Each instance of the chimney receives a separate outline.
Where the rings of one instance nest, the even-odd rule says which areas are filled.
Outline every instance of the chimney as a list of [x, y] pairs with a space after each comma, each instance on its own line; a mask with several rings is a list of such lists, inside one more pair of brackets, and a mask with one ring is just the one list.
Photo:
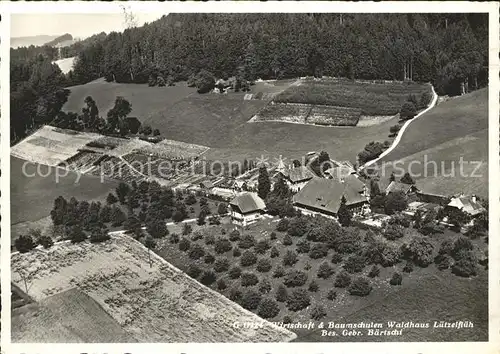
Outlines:
[[471, 199], [473, 203], [476, 203], [477, 201], [476, 195], [472, 195]]

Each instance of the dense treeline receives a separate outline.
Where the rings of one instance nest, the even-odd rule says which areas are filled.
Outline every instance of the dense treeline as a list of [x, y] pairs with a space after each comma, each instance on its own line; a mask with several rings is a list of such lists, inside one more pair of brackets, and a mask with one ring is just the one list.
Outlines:
[[121, 33], [99, 34], [62, 50], [61, 57], [78, 56], [74, 68], [66, 77], [50, 62], [58, 57], [57, 49], [44, 46], [11, 50], [11, 83], [12, 135], [14, 139], [21, 137], [39, 122], [51, 121], [50, 116], [66, 101], [67, 93], [62, 88], [104, 77], [109, 81], [128, 83], [147, 83], [153, 77], [171, 78], [175, 81], [192, 79], [204, 68], [220, 78], [235, 76], [248, 80], [320, 75], [366, 79], [410, 80], [434, 83], [438, 94], [456, 95], [487, 84], [488, 27], [487, 14], [171, 14], [141, 27], [128, 29]]
[[219, 77], [230, 76], [240, 74], [251, 80], [259, 77], [263, 79], [323, 74], [330, 76], [354, 77], [364, 79], [411, 79], [417, 81], [433, 81], [441, 92], [459, 93], [461, 82], [469, 81], [472, 86], [486, 77], [484, 67], [487, 63], [487, 15], [475, 14], [361, 14], [357, 15], [337, 14], [172, 14], [143, 27], [130, 29], [122, 33], [112, 33], [88, 46], [79, 56], [72, 79], [78, 82], [85, 82], [103, 76], [112, 81], [146, 83], [151, 73], [160, 72], [165, 76], [173, 76], [175, 80], [186, 80], [203, 69], [209, 70]]

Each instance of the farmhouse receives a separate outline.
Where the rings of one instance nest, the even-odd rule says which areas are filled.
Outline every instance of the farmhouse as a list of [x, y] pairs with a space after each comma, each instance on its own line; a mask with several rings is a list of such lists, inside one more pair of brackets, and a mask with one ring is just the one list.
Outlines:
[[338, 211], [341, 204], [342, 197], [345, 197], [347, 206], [354, 214], [363, 213], [368, 210], [368, 199], [366, 195], [366, 188], [362, 188], [363, 183], [354, 177], [354, 179], [347, 179], [342, 181], [330, 179], [313, 179], [307, 183], [303, 189], [293, 197], [293, 206], [305, 214], [322, 214], [327, 216], [336, 217]]
[[390, 194], [390, 193], [398, 191], [402, 192], [407, 195], [415, 195], [418, 190], [418, 189], [415, 185], [407, 184], [395, 181], [391, 181], [391, 182], [387, 187], [385, 191], [386, 195]]
[[452, 198], [449, 204], [447, 204], [446, 208], [456, 208], [466, 213], [471, 217], [475, 217], [482, 213], [486, 209], [478, 203], [476, 196], [470, 196], [468, 197], [461, 195], [460, 196]]
[[292, 192], [296, 193], [302, 189], [308, 182], [314, 178], [314, 174], [305, 166], [300, 166], [286, 169], [282, 172], [281, 172], [287, 183], [287, 184]]
[[239, 195], [230, 202], [230, 213], [232, 222], [239, 225], [244, 226], [251, 224], [259, 220], [262, 216], [266, 207], [264, 202], [256, 193], [248, 192], [244, 192]]

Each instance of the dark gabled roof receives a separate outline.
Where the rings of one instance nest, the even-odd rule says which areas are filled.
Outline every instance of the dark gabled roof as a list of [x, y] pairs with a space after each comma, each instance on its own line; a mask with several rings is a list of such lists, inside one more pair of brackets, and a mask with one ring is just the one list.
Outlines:
[[360, 194], [358, 190], [347, 183], [342, 183], [332, 179], [313, 179], [306, 184], [303, 189], [296, 194], [293, 198], [293, 202], [299, 204], [332, 213], [336, 214], [337, 213], [341, 203], [342, 196], [346, 197], [346, 205], [352, 205], [367, 201], [366, 197]]
[[247, 213], [260, 210], [264, 210], [266, 206], [263, 200], [255, 193], [250, 192], [246, 192], [239, 195], [233, 199], [230, 203], [231, 206], [236, 207], [243, 213]]
[[411, 189], [414, 185], [407, 184], [399, 182], [393, 181], [388, 185], [388, 186], [386, 189], [386, 194], [393, 192], [400, 191], [407, 193], [407, 192], [411, 190]]
[[305, 181], [312, 179], [314, 175], [307, 167], [303, 166], [297, 166], [299, 167], [295, 167], [288, 170], [284, 173], [285, 177], [291, 181], [293, 183], [295, 183]]

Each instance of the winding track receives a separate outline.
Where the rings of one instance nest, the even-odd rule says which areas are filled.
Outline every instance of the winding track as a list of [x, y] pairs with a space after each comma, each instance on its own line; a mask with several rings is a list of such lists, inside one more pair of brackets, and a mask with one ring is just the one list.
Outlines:
[[433, 96], [432, 100], [428, 107], [419, 113], [413, 118], [405, 122], [399, 131], [396, 137], [390, 147], [384, 151], [376, 158], [372, 160], [367, 162], [358, 169], [362, 170], [371, 165], [375, 163], [387, 155], [395, 149], [399, 143], [405, 131], [410, 124], [412, 122], [427, 112], [435, 106], [437, 102], [438, 96], [435, 91], [433, 86], [431, 84], [431, 88]]

